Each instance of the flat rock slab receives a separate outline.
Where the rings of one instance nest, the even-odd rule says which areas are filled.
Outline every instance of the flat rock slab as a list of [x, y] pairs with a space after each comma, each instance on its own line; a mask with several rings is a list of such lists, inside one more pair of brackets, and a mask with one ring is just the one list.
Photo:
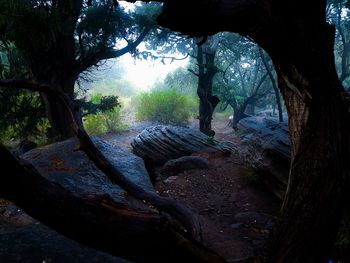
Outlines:
[[106, 263], [128, 263], [128, 261], [112, 256], [108, 254], [82, 245], [61, 235], [38, 222], [26, 225], [17, 225], [4, 221], [0, 219], [0, 262], [5, 263], [16, 263], [20, 262], [31, 263], [64, 263], [81, 263], [85, 262]]
[[[77, 139], [71, 139], [29, 151], [20, 157], [30, 161], [42, 175], [51, 181], [61, 185], [64, 188], [76, 195], [82, 197], [89, 195], [108, 195], [123, 207], [138, 210], [148, 210], [149, 208], [140, 201], [130, 196], [122, 189], [118, 186], [112, 183], [88, 158], [84, 152], [77, 150], [79, 144]], [[130, 153], [113, 146], [97, 137], [92, 137], [93, 141], [109, 160], [127, 177], [136, 184], [149, 191], [155, 191], [146, 170], [142, 159]]]
[[235, 150], [235, 146], [229, 142], [219, 142], [204, 134], [199, 131], [183, 127], [158, 125], [158, 126], [149, 127], [142, 131], [131, 143], [134, 153], [144, 159], [151, 162], [156, 165], [161, 165], [170, 160], [200, 152], [219, 152], [228, 154]]

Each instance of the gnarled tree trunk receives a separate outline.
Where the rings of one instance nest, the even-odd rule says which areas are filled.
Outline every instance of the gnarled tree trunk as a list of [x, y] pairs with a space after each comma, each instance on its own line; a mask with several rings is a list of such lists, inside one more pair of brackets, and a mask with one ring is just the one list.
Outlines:
[[304, 30], [296, 32], [296, 25], [289, 31], [298, 42], [292, 45], [283, 42], [286, 55], [279, 54], [275, 46], [265, 46], [276, 65], [280, 88], [285, 100], [289, 115], [289, 124], [292, 143], [292, 158], [289, 182], [282, 209], [281, 223], [275, 230], [271, 240], [271, 253], [268, 258], [272, 262], [319, 262], [326, 259], [324, 253], [333, 246], [339, 224], [344, 203], [345, 183], [348, 176], [348, 121], [348, 104], [345, 98], [343, 89], [338, 79], [334, 65], [333, 49], [334, 29], [322, 22], [315, 27], [303, 26]]
[[[275, 65], [278, 76], [279, 87], [285, 100], [289, 115], [290, 132], [293, 149], [289, 182], [282, 210], [281, 221], [272, 235], [267, 262], [322, 262], [327, 256], [327, 252], [333, 246], [344, 204], [343, 200], [348, 184], [349, 172], [348, 168], [349, 144], [349, 107], [344, 90], [336, 74], [333, 53], [334, 28], [326, 23], [326, 1], [277, 1], [273, 0], [253, 1], [202, 1], [200, 7], [200, 17], [194, 19], [190, 16], [197, 11], [199, 2], [192, 0], [182, 6], [174, 1], [166, 1], [160, 21], [162, 25], [192, 35], [205, 34], [209, 35], [224, 30], [233, 31], [252, 38], [267, 51]], [[181, 20], [176, 17], [181, 12]]]
[[[57, 99], [57, 96], [50, 94], [41, 93], [42, 98], [45, 105], [46, 113], [51, 125], [47, 135], [51, 139], [57, 140], [66, 139], [74, 136], [74, 131], [69, 123], [70, 118], [66, 108], [61, 101]], [[74, 98], [74, 87], [76, 79], [78, 78], [77, 74], [71, 72], [67, 72], [64, 74], [57, 74], [61, 72], [57, 72], [51, 76], [49, 81], [41, 80], [41, 82], [50, 84], [54, 87], [64, 92], [73, 100]], [[57, 77], [57, 75], [61, 76], [63, 77]]]
[[199, 125], [200, 131], [207, 135], [212, 136], [216, 133], [211, 129], [211, 124], [213, 113], [220, 100], [217, 96], [212, 96], [212, 89], [213, 79], [216, 74], [218, 70], [214, 63], [218, 43], [215, 43], [219, 40], [215, 39], [212, 39], [212, 45], [206, 44], [205, 43], [206, 47], [198, 46], [197, 55], [197, 60], [199, 71], [197, 75], [198, 77], [198, 82], [197, 93], [200, 100], [199, 105]]

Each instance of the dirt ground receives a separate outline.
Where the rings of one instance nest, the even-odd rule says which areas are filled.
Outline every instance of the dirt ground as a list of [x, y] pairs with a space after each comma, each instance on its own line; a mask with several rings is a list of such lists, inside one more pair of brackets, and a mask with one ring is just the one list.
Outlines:
[[[264, 243], [275, 220], [279, 207], [279, 202], [256, 178], [253, 172], [242, 165], [238, 157], [233, 154], [227, 156], [215, 154], [196, 154], [209, 160], [210, 168], [205, 170], [190, 170], [159, 182], [156, 186], [157, 190], [163, 195], [171, 197], [184, 203], [198, 214], [202, 224], [204, 241], [207, 246], [221, 255], [229, 262], [251, 262]], [[90, 258], [94, 257], [94, 262], [124, 262], [124, 261], [85, 247], [60, 235], [27, 216], [21, 210], [3, 200], [0, 204], [0, 262], [69, 262], [89, 262]], [[150, 124], [142, 123], [126, 132], [118, 135], [108, 134], [102, 137], [120, 147], [130, 150], [130, 143], [133, 137]], [[214, 121], [213, 125], [217, 139], [238, 142], [240, 138], [232, 133], [232, 129], [227, 127], [225, 121]]]
[[[264, 244], [273, 225], [280, 206], [279, 200], [268, 191], [259, 181], [253, 171], [243, 166], [237, 156], [233, 154], [226, 156], [214, 154], [195, 154], [209, 160], [210, 168], [206, 170], [189, 170], [158, 183], [157, 188], [161, 194], [171, 197], [184, 203], [199, 215], [203, 230], [204, 243], [230, 262], [251, 262]], [[232, 129], [226, 127], [225, 122], [214, 122], [213, 125], [216, 132], [216, 138], [229, 141], [238, 142], [239, 138], [232, 133]]]

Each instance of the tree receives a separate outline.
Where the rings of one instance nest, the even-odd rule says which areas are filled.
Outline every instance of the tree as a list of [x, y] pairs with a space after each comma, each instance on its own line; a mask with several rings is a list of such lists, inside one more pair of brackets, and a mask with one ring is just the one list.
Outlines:
[[273, 73], [270, 67], [269, 62], [265, 56], [265, 55], [262, 49], [259, 46], [259, 51], [260, 57], [262, 61], [270, 79], [275, 95], [276, 103], [277, 104], [279, 121], [282, 122], [283, 122], [283, 112], [281, 100], [280, 95], [276, 81]]
[[[193, 1], [165, 1], [163, 11], [158, 20], [161, 25], [192, 36], [212, 35], [220, 31], [237, 32], [254, 40], [269, 54], [275, 66], [278, 78], [279, 88], [284, 98], [289, 116], [289, 125], [292, 144], [292, 158], [289, 182], [282, 208], [281, 219], [271, 238], [270, 249], [267, 258], [267, 262], [319, 262], [324, 259], [335, 238], [343, 208], [349, 174], [347, 160], [349, 144], [348, 136], [349, 132], [349, 107], [344, 90], [338, 78], [334, 62], [333, 52], [335, 28], [326, 22], [326, 1], [276, 1], [272, 0], [256, 1]], [[180, 20], [178, 14], [182, 14]]]
[[[254, 115], [255, 107], [260, 100], [270, 94], [271, 86], [271, 79], [267, 78], [269, 75], [270, 65], [266, 71], [267, 64], [264, 64], [259, 53], [256, 45], [247, 40], [235, 35], [231, 35], [227, 35], [226, 40], [218, 55], [218, 63], [221, 68], [222, 75], [219, 75], [216, 79], [217, 82], [215, 92], [219, 96], [222, 101], [223, 108], [226, 108], [228, 105], [232, 107], [233, 111], [233, 117], [232, 126], [235, 130], [239, 121], [244, 118], [250, 115]], [[243, 49], [247, 54], [242, 53]]]
[[216, 107], [220, 101], [218, 97], [212, 94], [212, 90], [213, 82], [215, 76], [219, 71], [215, 64], [216, 53], [218, 49], [219, 43], [219, 36], [215, 35], [206, 40], [205, 44], [198, 44], [196, 49], [197, 53], [195, 57], [197, 65], [198, 72], [190, 71], [198, 77], [197, 94], [199, 98], [199, 127], [200, 131], [207, 135], [212, 136], [216, 133], [211, 129], [211, 123], [213, 114]]
[[350, 31], [349, 24], [350, 20], [349, 13], [349, 5], [347, 0], [329, 0], [327, 7], [327, 14], [328, 20], [336, 26], [335, 50], [336, 62], [336, 66], [339, 78], [339, 79], [344, 86], [345, 84], [348, 90], [349, 87], [348, 79], [350, 75], [350, 69], [349, 65], [350, 61]]
[[[20, 50], [28, 65], [33, 79], [42, 83], [47, 83], [66, 93], [73, 98], [74, 94], [74, 85], [80, 74], [103, 60], [117, 57], [134, 50], [150, 30], [150, 25], [138, 26], [135, 22], [136, 18], [125, 12], [122, 8], [118, 6], [116, 1], [105, 0], [101, 1], [89, 1], [85, 4], [83, 0], [75, 1], [68, 0], [48, 1], [15, 0], [17, 1], [0, 1], [0, 7], [3, 11], [1, 15], [0, 24], [1, 31], [0, 35], [4, 42], [13, 44]], [[58, 135], [62, 138], [70, 137], [74, 133], [66, 123], [68, 115], [63, 106], [56, 98], [49, 95], [42, 94], [46, 108], [46, 112], [52, 127], [52, 136]], [[115, 49], [115, 43], [123, 38], [128, 44], [120, 49]]]
[[[147, 46], [150, 49], [154, 50], [159, 54], [179, 52], [178, 53], [186, 54], [186, 59], [189, 54], [193, 58], [195, 67], [188, 70], [198, 78], [197, 85], [197, 94], [199, 98], [199, 113], [198, 117], [199, 121], [199, 127], [200, 131], [208, 135], [214, 135], [215, 133], [211, 128], [211, 124], [212, 116], [216, 106], [219, 102], [219, 98], [212, 94], [212, 88], [214, 77], [218, 71], [218, 69], [215, 65], [215, 58], [219, 45], [220, 40], [219, 36], [213, 36], [209, 38], [197, 39], [199, 44], [195, 41], [186, 39], [178, 34], [165, 29], [161, 29], [160, 33], [157, 35], [148, 39]], [[146, 57], [150, 56], [155, 59], [161, 58], [163, 62], [165, 58], [173, 60], [178, 59], [175, 57], [163, 57], [160, 55], [154, 55], [150, 52], [145, 52], [142, 54]]]

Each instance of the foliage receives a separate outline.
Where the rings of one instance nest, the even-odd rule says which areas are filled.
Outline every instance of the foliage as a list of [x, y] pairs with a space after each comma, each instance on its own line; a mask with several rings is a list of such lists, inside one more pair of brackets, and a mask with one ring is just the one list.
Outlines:
[[137, 109], [136, 117], [140, 120], [144, 120], [157, 121], [166, 124], [183, 125], [187, 124], [191, 115], [191, 110], [194, 106], [195, 101], [186, 96], [179, 93], [173, 89], [169, 89], [167, 90], [153, 91], [149, 93], [145, 93], [141, 94], [139, 99], [140, 103]]
[[82, 99], [78, 100], [78, 102], [84, 114], [95, 114], [99, 112], [105, 112], [111, 110], [116, 107], [121, 105], [120, 104], [117, 96], [105, 96], [99, 93], [98, 93], [94, 95], [93, 95], [90, 101], [86, 101], [86, 99]]
[[118, 106], [110, 110], [103, 112], [99, 112], [95, 114], [89, 114], [84, 117], [84, 126], [88, 133], [92, 135], [103, 134], [108, 132], [112, 132], [115, 133], [123, 131], [127, 129], [127, 125], [123, 122], [123, 120], [121, 112], [121, 108], [122, 107]]
[[208, 136], [207, 141], [208, 144], [213, 146], [217, 144], [217, 142], [214, 138], [214, 136]]
[[87, 115], [83, 118], [84, 122], [84, 126], [86, 130], [90, 135], [94, 135], [103, 134], [107, 132], [107, 130], [103, 116], [103, 113], [99, 113], [95, 114], [89, 114]]
[[[33, 141], [44, 137], [47, 128], [49, 127], [41, 97], [38, 93], [17, 89], [6, 89], [0, 88], [0, 99], [2, 103], [0, 105], [0, 129], [1, 139], [4, 143], [12, 139], [16, 141], [31, 137]], [[12, 43], [0, 42], [0, 55], [1, 61], [0, 74], [2, 78], [24, 78], [30, 76], [30, 72], [27, 65], [20, 52]]]
[[163, 82], [162, 83], [158, 83], [156, 87], [157, 90], [161, 90], [168, 89], [170, 86], [178, 92], [185, 95], [192, 96], [197, 96], [196, 92], [197, 86], [197, 77], [190, 72], [185, 68], [181, 67], [180, 67], [175, 70], [167, 74]]

